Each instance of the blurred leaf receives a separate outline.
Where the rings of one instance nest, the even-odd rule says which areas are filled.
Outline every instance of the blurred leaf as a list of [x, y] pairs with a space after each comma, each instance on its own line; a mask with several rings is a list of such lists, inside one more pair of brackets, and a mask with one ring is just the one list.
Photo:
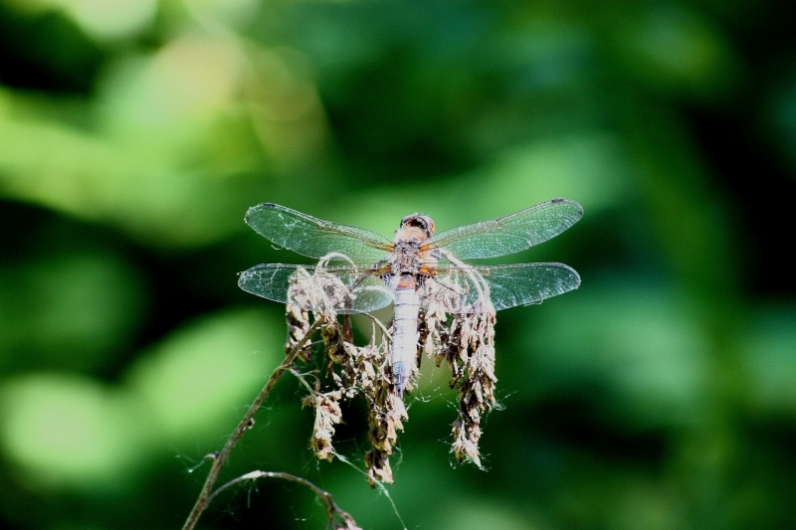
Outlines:
[[18, 268], [0, 270], [0, 364], [3, 370], [18, 370], [35, 368], [82, 370], [96, 370], [110, 361], [109, 350], [120, 347], [123, 342], [130, 339], [141, 321], [146, 300], [143, 286], [137, 273], [119, 259], [106, 254], [75, 254], [24, 264]]
[[716, 97], [720, 96], [736, 83], [737, 74], [734, 54], [720, 28], [711, 24], [696, 11], [669, 3], [648, 8], [621, 10], [612, 27], [616, 50], [620, 60], [632, 76], [646, 83], [655, 90], [669, 91], [676, 95], [681, 94]]
[[488, 502], [481, 499], [456, 499], [444, 515], [439, 516], [434, 527], [443, 530], [447, 529], [451, 530], [465, 528], [473, 530], [526, 530], [543, 529], [547, 527], [535, 521], [526, 514], [515, 512], [509, 505], [502, 505], [496, 502]]
[[[3, 121], [0, 115], [0, 141], [5, 147], [0, 153], [0, 179], [4, 196], [36, 202], [87, 219], [113, 223], [140, 237], [161, 244], [195, 245], [213, 241], [241, 227], [238, 212], [245, 210], [240, 183], [231, 178], [219, 178], [203, 170], [180, 168], [177, 160], [165, 157], [159, 145], [156, 151], [122, 145], [56, 124], [39, 121], [15, 120]], [[168, 155], [179, 157], [179, 149]]]
[[256, 0], [186, 0], [185, 5], [198, 20], [206, 27], [216, 28], [225, 26], [235, 28], [245, 27], [256, 15], [260, 8], [260, 3]]
[[525, 339], [535, 355], [515, 356], [509, 361], [532, 382], [531, 387], [544, 392], [559, 392], [574, 385], [596, 386], [607, 391], [594, 398], [633, 425], [648, 427], [688, 424], [699, 421], [709, 390], [708, 386], [714, 366], [708, 337], [695, 319], [697, 312], [693, 301], [682, 295], [642, 282], [620, 281], [591, 281], [589, 287], [547, 303], [535, 311], [535, 324]]
[[242, 417], [246, 406], [266, 382], [271, 370], [281, 361], [284, 332], [278, 329], [260, 312], [239, 310], [206, 318], [176, 332], [161, 345], [145, 355], [131, 369], [127, 379], [127, 386], [141, 402], [150, 418], [150, 429], [159, 430], [170, 444], [189, 444], [212, 439], [224, 433]]
[[752, 405], [762, 414], [796, 414], [796, 343], [796, 311], [790, 307], [782, 307], [777, 309], [770, 308], [759, 311], [751, 321], [744, 334], [742, 360], [748, 373], [747, 390]]
[[438, 231], [464, 224], [509, 214], [534, 204], [558, 197], [572, 198], [584, 206], [587, 217], [633, 193], [627, 161], [623, 155], [622, 146], [616, 139], [599, 134], [560, 138], [506, 151], [491, 164], [476, 172], [462, 176], [454, 181], [438, 181], [411, 187], [382, 187], [341, 198], [342, 207], [336, 208], [340, 213], [333, 220], [373, 229], [391, 237], [403, 216], [418, 211], [431, 216], [436, 222]]
[[153, 20], [157, 7], [157, 0], [115, 0], [111, 2], [100, 0], [10, 0], [10, 2], [30, 11], [63, 10], [88, 33], [102, 39], [118, 39], [132, 36], [139, 31]]
[[89, 489], [98, 488], [123, 489], [127, 481], [125, 475], [137, 461], [141, 433], [130, 419], [134, 408], [129, 400], [95, 382], [83, 377], [41, 373], [16, 378], [6, 383], [0, 394], [0, 440], [6, 453], [13, 463], [20, 467], [25, 481], [35, 487], [53, 487], [76, 486]]
[[0, 3], [0, 47], [3, 51], [3, 61], [0, 67], [0, 80], [6, 85], [44, 90], [85, 93], [89, 91], [103, 59], [102, 51], [83, 34], [77, 26], [62, 13], [38, 9], [36, 0], [7, 0]]
[[[778, 147], [791, 167], [796, 167], [796, 69], [792, 66], [779, 66], [789, 70], [784, 79], [776, 79], [781, 86], [775, 88], [769, 96], [770, 100], [766, 105], [764, 117], [770, 139], [774, 146]], [[792, 178], [796, 178], [796, 172], [792, 171], [788, 173]]]
[[[127, 481], [122, 475], [144, 459], [180, 447], [193, 447], [198, 443], [216, 443], [242, 416], [247, 405], [281, 359], [281, 337], [259, 311], [236, 311], [204, 319], [179, 332], [153, 351], [145, 354], [131, 369], [123, 387], [111, 388], [86, 378], [44, 373], [21, 376], [6, 383], [0, 394], [0, 442], [13, 462], [21, 467], [27, 481], [51, 487], [76, 486], [83, 488], [104, 488], [116, 478], [115, 487], [123, 488]], [[257, 354], [263, 348], [268, 348], [268, 354]]]

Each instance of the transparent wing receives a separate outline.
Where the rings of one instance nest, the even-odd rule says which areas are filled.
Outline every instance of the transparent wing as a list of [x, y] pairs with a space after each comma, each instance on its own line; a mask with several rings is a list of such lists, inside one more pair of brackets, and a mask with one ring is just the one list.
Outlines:
[[332, 252], [341, 253], [356, 261], [368, 261], [375, 263], [384, 257], [385, 253], [391, 250], [392, 244], [380, 234], [365, 229], [324, 221], [291, 209], [275, 204], [265, 203], [249, 208], [244, 221], [257, 232], [277, 245], [311, 258], [320, 258]]
[[451, 313], [478, 311], [486, 309], [482, 297], [488, 295], [494, 310], [500, 310], [520, 305], [538, 304], [544, 300], [578, 288], [580, 284], [580, 277], [574, 269], [562, 263], [526, 263], [506, 265], [443, 268], [438, 270], [437, 277], [426, 281], [421, 292], [421, 301], [426, 307], [431, 303], [439, 303]]
[[583, 216], [583, 210], [579, 203], [568, 199], [554, 199], [506, 216], [456, 228], [442, 232], [429, 240], [428, 247], [441, 247], [450, 252], [458, 259], [468, 259], [491, 258], [516, 253], [548, 240], [563, 232], [577, 222]]
[[252, 294], [277, 302], [284, 303], [291, 299], [305, 309], [318, 312], [333, 310], [338, 313], [356, 313], [369, 312], [386, 306], [393, 301], [393, 292], [379, 276], [366, 269], [344, 266], [336, 266], [317, 268], [291, 264], [262, 264], [240, 273], [238, 283], [241, 289]]

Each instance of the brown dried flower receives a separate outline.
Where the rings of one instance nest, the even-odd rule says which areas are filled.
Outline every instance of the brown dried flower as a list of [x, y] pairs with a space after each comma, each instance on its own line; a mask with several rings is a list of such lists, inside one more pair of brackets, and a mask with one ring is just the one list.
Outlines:
[[[310, 393], [302, 403], [315, 409], [315, 422], [310, 445], [318, 458], [330, 460], [334, 457], [333, 440], [336, 425], [343, 421], [341, 401], [363, 397], [368, 405], [369, 440], [371, 447], [365, 456], [368, 480], [373, 487], [380, 482], [392, 483], [394, 479], [389, 459], [393, 453], [398, 434], [408, 417], [403, 399], [396, 394], [393, 383], [389, 334], [386, 329], [378, 343], [375, 327], [381, 325], [374, 320], [373, 338], [365, 347], [353, 344], [348, 319], [341, 325], [335, 313], [351, 303], [352, 297], [340, 280], [326, 272], [319, 265], [311, 273], [301, 268], [292, 279], [288, 303], [289, 344], [294, 344], [309, 330], [309, 312], [324, 320], [319, 332], [323, 348], [323, 360], [313, 361], [309, 345], [300, 359], [311, 367], [306, 375], [298, 375]], [[437, 366], [444, 360], [452, 368], [451, 386], [459, 388], [459, 418], [454, 422], [452, 451], [459, 462], [469, 461], [481, 468], [478, 444], [481, 434], [481, 416], [495, 406], [494, 390], [496, 379], [494, 373], [494, 329], [495, 319], [482, 278], [471, 277], [477, 291], [469, 306], [463, 308], [456, 292], [451, 289], [442, 290], [420, 315], [418, 353], [436, 357]], [[307, 382], [305, 377], [313, 377], [314, 385]], [[412, 377], [407, 390], [412, 389]]]
[[330, 461], [332, 460], [334, 452], [332, 441], [336, 425], [342, 422], [342, 412], [339, 403], [341, 396], [341, 392], [336, 391], [323, 394], [317, 393], [312, 393], [303, 400], [302, 406], [313, 406], [315, 410], [315, 420], [310, 444], [317, 458]]
[[494, 371], [495, 360], [494, 335], [495, 313], [477, 313], [463, 318], [459, 326], [459, 359], [462, 363], [459, 392], [459, 417], [453, 425], [454, 441], [452, 447], [452, 451], [459, 462], [470, 461], [480, 468], [481, 464], [478, 448], [481, 432], [480, 423], [482, 415], [490, 411], [496, 404], [494, 391], [497, 380]]
[[[309, 313], [289, 297], [286, 309], [286, 319], [288, 327], [288, 337], [284, 348], [286, 353], [291, 351], [303, 338], [308, 332], [310, 328]], [[311, 349], [308, 344], [300, 352], [299, 357], [305, 362], [310, 363]]]
[[402, 399], [393, 392], [389, 372], [385, 371], [376, 381], [373, 393], [369, 395], [369, 437], [372, 449], [366, 454], [366, 466], [368, 470], [368, 480], [373, 487], [377, 481], [393, 483], [392, 471], [389, 462], [389, 457], [397, 440], [397, 434], [399, 430], [403, 431], [403, 422], [409, 419]]

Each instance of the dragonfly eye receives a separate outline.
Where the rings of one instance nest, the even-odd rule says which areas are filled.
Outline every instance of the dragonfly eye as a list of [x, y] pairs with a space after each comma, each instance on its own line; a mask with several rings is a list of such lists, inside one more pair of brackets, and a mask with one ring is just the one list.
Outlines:
[[435, 225], [432, 219], [428, 216], [417, 213], [404, 217], [401, 223], [401, 228], [411, 227], [418, 228], [424, 231], [428, 237], [432, 236], [435, 229]]

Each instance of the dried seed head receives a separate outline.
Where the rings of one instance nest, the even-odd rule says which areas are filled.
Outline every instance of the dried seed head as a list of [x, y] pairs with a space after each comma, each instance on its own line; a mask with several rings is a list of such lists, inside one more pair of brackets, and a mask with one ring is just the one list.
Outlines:
[[317, 458], [331, 461], [333, 457], [334, 451], [332, 443], [332, 439], [335, 431], [335, 425], [341, 423], [342, 419], [342, 412], [339, 403], [341, 396], [341, 392], [330, 392], [325, 394], [314, 393], [306, 397], [301, 404], [304, 406], [313, 406], [315, 410], [315, 420], [310, 444]]
[[[383, 335], [378, 345], [374, 338], [367, 346], [356, 346], [353, 342], [349, 320], [339, 323], [336, 312], [349, 307], [354, 298], [340, 280], [318, 265], [311, 273], [299, 268], [291, 279], [288, 304], [288, 320], [290, 327], [290, 339], [294, 345], [310, 329], [308, 311], [325, 321], [319, 332], [323, 345], [323, 359], [313, 360], [308, 352], [299, 358], [311, 367], [307, 375], [298, 375], [310, 393], [303, 404], [315, 408], [315, 422], [310, 445], [318, 458], [330, 460], [334, 457], [333, 440], [336, 425], [343, 421], [340, 401], [362, 396], [368, 404], [369, 443], [371, 447], [365, 456], [368, 480], [373, 487], [380, 482], [394, 482], [389, 460], [408, 415], [402, 398], [395, 394], [390, 358], [390, 341]], [[495, 314], [489, 302], [487, 285], [476, 271], [468, 274], [467, 293], [448, 287], [439, 287], [436, 294], [426, 289], [425, 308], [419, 316], [418, 356], [424, 351], [435, 358], [438, 366], [444, 359], [452, 371], [451, 386], [459, 388], [459, 415], [453, 426], [453, 453], [459, 462], [468, 461], [481, 468], [478, 445], [481, 434], [481, 416], [495, 406], [494, 337]], [[306, 377], [313, 377], [314, 385], [307, 382]]]
[[347, 349], [350, 353], [350, 362], [344, 368], [349, 379], [350, 383], [348, 388], [359, 392], [370, 401], [370, 396], [373, 396], [376, 390], [377, 381], [389, 370], [386, 362], [385, 347], [377, 347], [374, 343], [364, 347], [355, 347], [352, 345]]
[[403, 431], [403, 421], [407, 420], [408, 416], [402, 399], [393, 392], [389, 371], [383, 371], [381, 377], [376, 378], [372, 393], [367, 396], [369, 400], [369, 437], [372, 449], [366, 454], [366, 466], [368, 470], [368, 479], [371, 486], [375, 486], [377, 480], [382, 482], [393, 483], [393, 478], [389, 462], [389, 457], [393, 451], [393, 447], [397, 440], [397, 434], [399, 430]]
[[294, 304], [301, 308], [308, 309], [318, 316], [322, 316], [329, 322], [336, 321], [338, 311], [351, 305], [352, 296], [340, 279], [327, 272], [319, 265], [314, 268], [312, 274], [300, 266], [291, 277], [288, 292], [288, 304]]
[[419, 318], [420, 343], [423, 351], [429, 356], [433, 355], [438, 356], [442, 350], [445, 342], [444, 334], [446, 330], [445, 327], [448, 317], [444, 307], [440, 304], [432, 303], [425, 310], [421, 311]]
[[477, 424], [468, 424], [461, 416], [453, 423], [453, 435], [454, 439], [451, 449], [459, 463], [466, 461], [471, 462], [479, 468], [482, 468], [478, 446], [481, 433], [480, 428]]
[[464, 266], [462, 276], [454, 279], [452, 287], [431, 297], [437, 303], [429, 303], [426, 311], [421, 314], [421, 333], [423, 349], [430, 355], [435, 355], [435, 363], [438, 367], [444, 360], [451, 368], [451, 387], [459, 387], [459, 415], [453, 426], [453, 438], [452, 451], [459, 462], [468, 461], [481, 468], [478, 445], [482, 431], [480, 427], [481, 416], [495, 406], [494, 390], [496, 381], [494, 366], [494, 338], [495, 312], [490, 301], [488, 285], [478, 271]]
[[330, 361], [340, 364], [345, 357], [345, 350], [342, 330], [340, 324], [336, 321], [331, 321], [322, 327], [321, 334], [325, 347], [326, 354]]
[[[310, 328], [309, 313], [299, 305], [293, 302], [289, 296], [286, 308], [286, 317], [288, 328], [288, 338], [285, 345], [285, 352], [291, 351], [304, 337], [308, 332]], [[305, 346], [299, 354], [302, 359], [306, 362], [311, 362], [311, 347]]]
[[367, 469], [367, 473], [368, 481], [371, 487], [375, 487], [379, 483], [393, 483], [394, 479], [391, 467], [389, 461], [389, 454], [385, 452], [372, 449], [365, 454], [365, 465]]
[[459, 380], [459, 417], [453, 427], [454, 441], [452, 447], [452, 451], [459, 462], [469, 461], [481, 468], [480, 459], [478, 455], [478, 444], [481, 434], [480, 423], [482, 414], [490, 411], [495, 405], [494, 389], [497, 381], [494, 369], [495, 358], [494, 339], [494, 326], [496, 321], [494, 312], [462, 316], [459, 324], [458, 341], [458, 359], [461, 369]]
[[[379, 344], [374, 341], [360, 348], [351, 342], [351, 333], [337, 321], [335, 311], [344, 303], [350, 303], [351, 298], [340, 281], [319, 267], [310, 274], [300, 268], [292, 277], [288, 304], [292, 320], [300, 320], [305, 334], [308, 327], [307, 309], [325, 320], [320, 332], [323, 343], [325, 370], [310, 372], [315, 379], [314, 386], [305, 381], [305, 386], [310, 392], [303, 405], [315, 408], [315, 422], [310, 445], [318, 458], [332, 460], [334, 453], [332, 441], [336, 425], [343, 421], [340, 401], [362, 395], [369, 405], [369, 437], [372, 448], [365, 457], [371, 484], [375, 481], [393, 482], [389, 459], [397, 439], [397, 431], [403, 428], [402, 422], [407, 419], [406, 410], [402, 401], [391, 390], [391, 375], [389, 363], [388, 340], [384, 336]], [[308, 363], [312, 357], [304, 356], [302, 360]]]

